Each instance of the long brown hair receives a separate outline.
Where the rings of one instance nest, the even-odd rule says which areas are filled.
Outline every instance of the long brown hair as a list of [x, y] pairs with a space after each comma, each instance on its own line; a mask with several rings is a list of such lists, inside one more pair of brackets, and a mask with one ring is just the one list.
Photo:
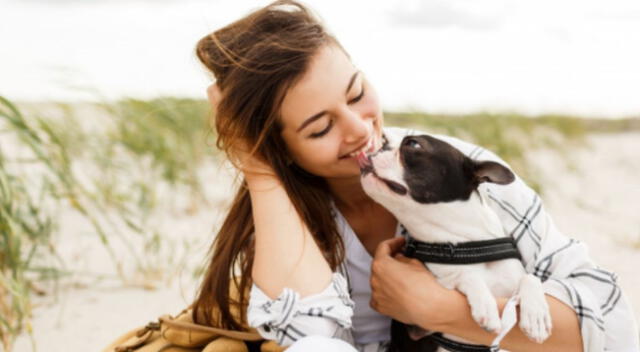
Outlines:
[[[221, 92], [221, 98], [213, 121], [217, 134], [217, 146], [231, 158], [239, 140], [248, 141], [254, 148], [256, 155], [271, 165], [280, 179], [294, 206], [309, 229], [331, 268], [335, 270], [344, 258], [344, 246], [335, 224], [330, 205], [330, 194], [324, 179], [310, 174], [290, 162], [286, 146], [281, 136], [280, 108], [287, 90], [301, 78], [314, 55], [325, 45], [340, 46], [335, 38], [328, 34], [318, 20], [300, 3], [288, 0], [274, 2], [202, 38], [197, 44], [196, 53], [199, 59], [214, 75]], [[236, 330], [246, 328], [245, 308], [254, 254], [254, 227], [249, 193], [243, 181], [235, 196], [229, 211], [211, 247], [211, 259], [193, 308], [193, 319], [198, 322]], [[232, 282], [239, 290], [239, 300], [232, 302], [229, 294]]]

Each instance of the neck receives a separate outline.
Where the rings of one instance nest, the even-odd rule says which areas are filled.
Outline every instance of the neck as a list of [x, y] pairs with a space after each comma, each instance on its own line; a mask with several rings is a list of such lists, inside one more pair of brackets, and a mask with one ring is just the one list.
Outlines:
[[414, 238], [427, 242], [451, 242], [456, 243], [460, 242], [482, 240], [502, 237], [506, 236], [497, 215], [489, 207], [480, 194], [474, 192], [469, 200], [423, 205], [419, 207], [419, 211], [408, 209], [401, 211], [397, 216]]

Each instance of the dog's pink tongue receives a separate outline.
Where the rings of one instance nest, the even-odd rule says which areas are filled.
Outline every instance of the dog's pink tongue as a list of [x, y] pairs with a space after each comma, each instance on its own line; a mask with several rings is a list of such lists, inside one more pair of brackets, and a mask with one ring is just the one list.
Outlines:
[[365, 152], [363, 151], [361, 151], [357, 156], [357, 160], [360, 167], [361, 168], [363, 168], [370, 165], [370, 162]]

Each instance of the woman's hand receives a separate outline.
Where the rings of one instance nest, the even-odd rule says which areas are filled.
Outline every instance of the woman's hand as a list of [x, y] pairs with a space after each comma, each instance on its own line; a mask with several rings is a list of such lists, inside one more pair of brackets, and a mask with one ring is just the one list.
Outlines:
[[[234, 165], [244, 174], [246, 180], [249, 184], [254, 183], [263, 183], [264, 180], [271, 181], [275, 178], [275, 172], [272, 167], [255, 155], [250, 144], [246, 141], [237, 141], [233, 148], [230, 156]], [[217, 113], [218, 106], [222, 96], [221, 92], [218, 86], [214, 83], [207, 88], [207, 96], [213, 111]]]
[[404, 238], [397, 237], [381, 242], [378, 246], [372, 264], [370, 283], [372, 290], [371, 307], [380, 313], [391, 317], [406, 324], [422, 325], [423, 329], [428, 327], [424, 325], [425, 317], [433, 317], [434, 325], [439, 322], [442, 311], [440, 303], [450, 291], [441, 286], [433, 275], [426, 268], [423, 263], [415, 259], [410, 259], [399, 253], [404, 243]]

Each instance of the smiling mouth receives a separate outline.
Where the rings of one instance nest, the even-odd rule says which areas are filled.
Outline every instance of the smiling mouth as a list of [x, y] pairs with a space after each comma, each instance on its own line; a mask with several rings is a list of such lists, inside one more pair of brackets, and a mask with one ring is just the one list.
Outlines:
[[381, 177], [376, 173], [370, 156], [363, 152], [358, 154], [357, 158], [359, 166], [360, 166], [361, 176], [364, 177], [368, 174], [372, 174], [372, 176], [381, 181], [393, 192], [402, 196], [407, 194], [408, 192], [407, 188], [400, 184], [394, 181], [389, 180]]
[[388, 138], [383, 134], [381, 138], [382, 142], [382, 146], [376, 150], [376, 137], [372, 137], [365, 145], [354, 151], [339, 157], [338, 159], [342, 159], [357, 158], [359, 154], [363, 152], [368, 153], [372, 153], [374, 154], [382, 150], [390, 150]]

